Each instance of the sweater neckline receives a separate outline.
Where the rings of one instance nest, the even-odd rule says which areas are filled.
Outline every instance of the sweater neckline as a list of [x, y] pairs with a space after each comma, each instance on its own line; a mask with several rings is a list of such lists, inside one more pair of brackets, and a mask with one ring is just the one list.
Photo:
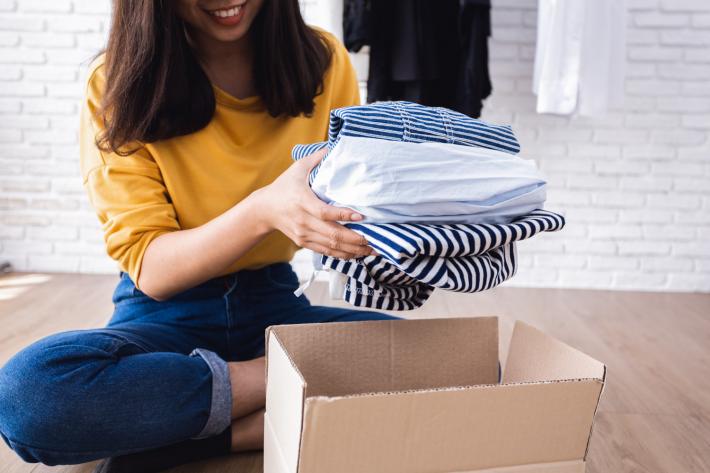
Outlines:
[[216, 101], [221, 104], [234, 109], [249, 109], [261, 104], [261, 97], [257, 95], [240, 98], [234, 96], [212, 83]]

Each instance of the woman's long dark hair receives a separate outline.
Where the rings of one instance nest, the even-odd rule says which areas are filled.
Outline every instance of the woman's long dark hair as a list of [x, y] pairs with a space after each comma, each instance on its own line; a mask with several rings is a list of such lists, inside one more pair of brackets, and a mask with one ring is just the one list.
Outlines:
[[[102, 116], [106, 130], [96, 139], [99, 148], [125, 155], [135, 151], [124, 147], [133, 142], [149, 143], [195, 132], [206, 126], [214, 115], [215, 97], [210, 81], [195, 57], [187, 38], [183, 21], [177, 16], [175, 0], [114, 0], [111, 30], [107, 46], [105, 63], [107, 80], [102, 103]], [[331, 52], [320, 34], [306, 25], [299, 10], [298, 0], [265, 0], [250, 28], [254, 50], [253, 74], [255, 86], [269, 114], [273, 116], [309, 116], [314, 110], [314, 99], [322, 90], [324, 74], [331, 61]]]

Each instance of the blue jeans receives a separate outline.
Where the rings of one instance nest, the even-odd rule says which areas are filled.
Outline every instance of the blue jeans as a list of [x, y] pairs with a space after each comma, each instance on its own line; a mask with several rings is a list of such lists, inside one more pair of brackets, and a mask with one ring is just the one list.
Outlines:
[[204, 438], [222, 433], [231, 424], [231, 391], [226, 362], [251, 359], [264, 354], [264, 329], [270, 325], [315, 322], [345, 321], [394, 318], [380, 313], [311, 305], [305, 296], [292, 295], [299, 283], [289, 264], [282, 263], [255, 270], [247, 270], [211, 280], [160, 303], [144, 295], [123, 272], [113, 296], [114, 313], [106, 328], [63, 332], [40, 340], [15, 355], [0, 371], [0, 436], [24, 461], [51, 464], [73, 464], [155, 448], [193, 438]]

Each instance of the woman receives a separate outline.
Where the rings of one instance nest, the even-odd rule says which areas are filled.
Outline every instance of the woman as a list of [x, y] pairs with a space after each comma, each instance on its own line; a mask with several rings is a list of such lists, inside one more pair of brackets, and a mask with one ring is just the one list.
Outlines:
[[[322, 157], [316, 154], [291, 165], [291, 146], [325, 139], [330, 109], [359, 103], [357, 82], [346, 51], [331, 35], [305, 26], [296, 0], [116, 0], [107, 50], [91, 65], [81, 123], [81, 165], [85, 186], [103, 227], [108, 252], [122, 267], [121, 279], [114, 294], [115, 313], [105, 329], [60, 333], [39, 341], [16, 355], [0, 372], [0, 434], [25, 461], [68, 465], [100, 458], [118, 457], [100, 467], [107, 471], [124, 461], [124, 470], [145, 471], [210, 454], [261, 448], [264, 398], [263, 330], [273, 324], [389, 318], [382, 314], [314, 306], [292, 294], [299, 282], [287, 262], [299, 246], [343, 259], [371, 254], [365, 239], [338, 223], [363, 218], [350, 210], [328, 206], [315, 197], [307, 185], [307, 174]], [[148, 454], [134, 453], [171, 445]]]

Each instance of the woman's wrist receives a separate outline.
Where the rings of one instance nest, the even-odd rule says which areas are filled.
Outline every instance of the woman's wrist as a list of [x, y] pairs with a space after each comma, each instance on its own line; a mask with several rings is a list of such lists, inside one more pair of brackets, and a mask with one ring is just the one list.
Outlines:
[[243, 206], [250, 220], [254, 226], [255, 233], [259, 236], [264, 236], [275, 230], [272, 216], [266, 201], [266, 187], [254, 191], [242, 201], [241, 206]]

